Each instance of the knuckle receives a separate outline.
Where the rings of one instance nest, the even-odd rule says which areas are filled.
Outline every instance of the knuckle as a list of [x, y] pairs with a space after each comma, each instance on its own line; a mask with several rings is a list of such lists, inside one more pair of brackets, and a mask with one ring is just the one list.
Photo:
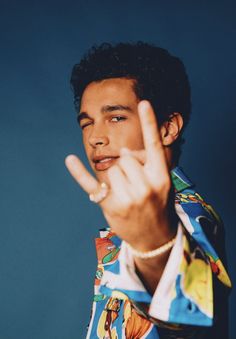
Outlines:
[[162, 145], [161, 144], [157, 138], [150, 138], [150, 140], [149, 144], [158, 150], [161, 149], [162, 149]]
[[130, 212], [130, 210], [134, 208], [135, 206], [135, 201], [133, 200], [129, 200], [127, 201], [125, 206], [126, 210]]
[[136, 197], [136, 205], [141, 206], [147, 201], [154, 198], [155, 194], [156, 194], [152, 188], [150, 187], [145, 187], [139, 195], [139, 196]]
[[132, 203], [128, 203], [124, 205], [122, 206], [124, 207], [120, 208], [119, 213], [122, 218], [127, 219], [129, 218], [131, 209], [133, 208], [133, 204]]
[[143, 195], [143, 199], [145, 200], [153, 197], [155, 193], [153, 189], [151, 187], [147, 187], [144, 192]]
[[159, 181], [154, 184], [154, 188], [155, 192], [168, 192], [171, 188], [171, 182], [169, 177], [167, 176], [165, 177], [163, 177], [162, 180]]
[[167, 189], [166, 190], [170, 189], [171, 185], [171, 183], [169, 177], [167, 177], [163, 180], [162, 185], [163, 189]]

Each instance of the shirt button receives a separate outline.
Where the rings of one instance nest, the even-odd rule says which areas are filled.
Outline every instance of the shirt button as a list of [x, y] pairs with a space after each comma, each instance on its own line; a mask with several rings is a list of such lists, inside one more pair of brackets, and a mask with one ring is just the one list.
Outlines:
[[189, 301], [188, 308], [189, 313], [192, 313], [196, 311], [196, 305], [190, 302]]

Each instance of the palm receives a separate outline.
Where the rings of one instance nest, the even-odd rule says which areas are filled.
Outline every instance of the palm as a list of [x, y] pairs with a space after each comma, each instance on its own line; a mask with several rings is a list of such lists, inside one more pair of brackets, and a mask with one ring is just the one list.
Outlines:
[[[122, 151], [118, 163], [108, 169], [108, 174], [110, 190], [106, 198], [99, 203], [101, 207], [109, 225], [114, 232], [124, 240], [130, 243], [137, 243], [138, 240], [146, 244], [151, 244], [150, 233], [158, 236], [158, 226], [168, 223], [168, 209], [170, 196], [171, 182], [167, 163], [159, 132], [155, 115], [150, 104], [146, 101], [141, 101], [138, 106], [138, 111], [140, 119], [144, 143], [144, 150], [140, 151]], [[84, 190], [89, 194], [99, 190], [101, 184], [86, 169], [78, 157], [71, 155], [66, 158], [66, 164], [71, 174]]]

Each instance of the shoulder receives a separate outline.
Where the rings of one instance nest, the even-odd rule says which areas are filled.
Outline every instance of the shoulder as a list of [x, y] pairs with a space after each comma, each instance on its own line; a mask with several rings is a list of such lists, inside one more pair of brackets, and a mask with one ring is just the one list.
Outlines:
[[213, 207], [197, 190], [194, 183], [189, 178], [185, 173], [181, 167], [175, 167], [171, 172], [172, 181], [175, 191], [175, 201], [176, 211], [179, 216], [182, 220], [187, 231], [193, 236], [202, 233], [207, 237], [208, 241], [217, 246], [217, 239], [224, 237], [224, 227], [221, 218]]

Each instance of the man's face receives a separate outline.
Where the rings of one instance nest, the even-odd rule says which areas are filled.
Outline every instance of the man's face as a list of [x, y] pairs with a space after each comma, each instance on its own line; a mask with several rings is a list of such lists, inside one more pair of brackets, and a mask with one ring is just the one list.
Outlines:
[[107, 172], [108, 168], [115, 164], [120, 155], [120, 148], [125, 147], [134, 150], [139, 150], [144, 148], [143, 140], [140, 122], [138, 114], [137, 107], [139, 100], [133, 90], [133, 80], [122, 78], [113, 78], [103, 80], [99, 82], [92, 82], [86, 88], [82, 96], [79, 120], [82, 130], [84, 147], [90, 164], [98, 179], [107, 183]]

